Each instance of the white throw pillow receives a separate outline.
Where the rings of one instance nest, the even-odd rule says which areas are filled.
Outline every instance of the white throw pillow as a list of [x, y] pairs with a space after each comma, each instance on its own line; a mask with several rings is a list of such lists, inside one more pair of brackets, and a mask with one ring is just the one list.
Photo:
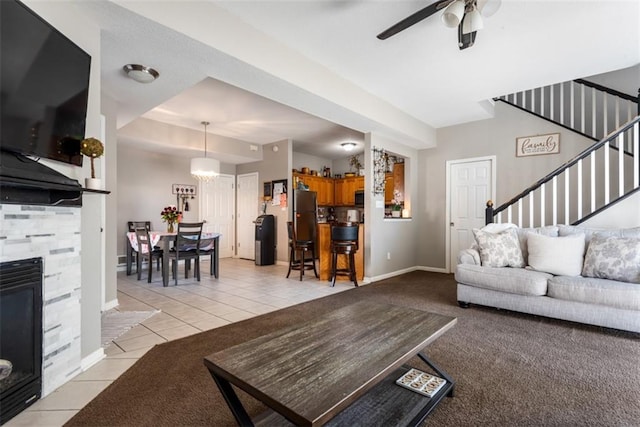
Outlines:
[[500, 233], [496, 233], [486, 232], [482, 230], [474, 229], [473, 232], [478, 244], [481, 262], [481, 266], [496, 267], [524, 267], [525, 265], [516, 232], [514, 228], [509, 228]]
[[550, 237], [533, 233], [529, 233], [527, 237], [528, 253], [528, 262], [531, 267], [536, 270], [556, 275], [569, 276], [579, 276], [582, 270], [585, 245], [585, 234], [577, 234], [564, 237]]

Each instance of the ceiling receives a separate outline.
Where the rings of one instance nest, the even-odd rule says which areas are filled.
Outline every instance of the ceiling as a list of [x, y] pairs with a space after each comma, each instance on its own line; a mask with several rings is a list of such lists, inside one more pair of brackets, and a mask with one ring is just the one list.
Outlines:
[[[457, 47], [457, 32], [442, 25], [439, 13], [382, 42], [375, 37], [382, 30], [427, 5], [430, 1], [335, 0], [257, 1], [116, 1], [71, 2], [75, 8], [102, 28], [102, 91], [118, 103], [118, 127], [122, 129], [141, 118], [178, 127], [202, 130], [202, 120], [212, 122], [208, 132], [258, 145], [293, 138], [295, 150], [330, 158], [344, 156], [338, 144], [345, 140], [363, 141], [365, 132], [374, 132], [417, 149], [434, 146], [436, 128], [492, 117], [492, 97], [521, 90], [626, 68], [640, 63], [640, 4], [634, 0], [503, 0], [499, 11], [486, 19], [474, 46], [461, 52]], [[151, 84], [139, 84], [127, 78], [121, 68], [126, 63], [140, 63], [158, 69], [161, 77]], [[234, 163], [243, 163], [243, 158], [236, 156]]]

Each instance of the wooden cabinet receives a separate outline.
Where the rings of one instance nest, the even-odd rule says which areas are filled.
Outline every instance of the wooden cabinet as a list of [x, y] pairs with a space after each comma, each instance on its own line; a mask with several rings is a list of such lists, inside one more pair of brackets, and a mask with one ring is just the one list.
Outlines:
[[394, 198], [394, 178], [393, 173], [385, 173], [385, 204], [388, 205], [392, 203], [392, 199]]
[[393, 171], [393, 188], [402, 194], [402, 200], [404, 200], [405, 192], [405, 167], [404, 163], [395, 163]]
[[309, 191], [315, 191], [317, 194], [317, 202], [319, 206], [332, 206], [334, 203], [334, 179], [295, 173], [293, 175], [293, 184], [295, 189], [297, 186], [297, 182], [301, 181], [302, 182], [309, 187]]
[[295, 189], [297, 186], [297, 182], [301, 181], [308, 186], [310, 191], [315, 191], [317, 195], [318, 206], [354, 206], [355, 200], [354, 196], [356, 191], [364, 190], [364, 177], [353, 177], [338, 179], [326, 178], [303, 174], [293, 173], [293, 184]]

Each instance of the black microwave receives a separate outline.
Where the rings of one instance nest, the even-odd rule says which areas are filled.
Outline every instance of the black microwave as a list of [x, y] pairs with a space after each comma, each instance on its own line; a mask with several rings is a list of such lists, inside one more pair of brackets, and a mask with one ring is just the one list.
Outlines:
[[356, 192], [355, 190], [354, 201], [356, 203], [354, 203], [356, 207], [364, 207], [364, 191], [362, 190], [357, 190]]

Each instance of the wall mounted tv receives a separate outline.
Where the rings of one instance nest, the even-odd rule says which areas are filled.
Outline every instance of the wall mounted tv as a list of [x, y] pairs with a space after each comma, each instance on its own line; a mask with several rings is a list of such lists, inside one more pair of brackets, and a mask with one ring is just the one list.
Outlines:
[[91, 56], [20, 2], [13, 0], [0, 0], [0, 50], [1, 54], [0, 69], [0, 146], [3, 150], [55, 160], [82, 166], [82, 156], [79, 152], [80, 140], [84, 140]]

